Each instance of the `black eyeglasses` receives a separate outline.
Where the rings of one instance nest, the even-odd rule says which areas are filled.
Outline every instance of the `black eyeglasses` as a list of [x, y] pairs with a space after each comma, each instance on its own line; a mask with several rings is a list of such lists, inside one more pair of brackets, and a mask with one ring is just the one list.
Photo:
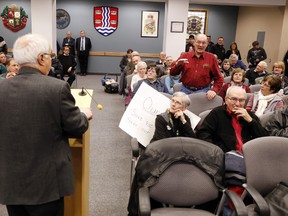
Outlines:
[[239, 100], [239, 103], [243, 103], [247, 100], [245, 99], [241, 99], [234, 97], [228, 97], [228, 96], [226, 97], [234, 103], [237, 103]]

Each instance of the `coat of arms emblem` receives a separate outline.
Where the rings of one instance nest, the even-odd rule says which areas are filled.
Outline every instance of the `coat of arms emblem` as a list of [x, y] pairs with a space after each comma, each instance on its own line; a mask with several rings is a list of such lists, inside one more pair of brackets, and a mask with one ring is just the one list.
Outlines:
[[97, 31], [104, 36], [107, 36], [111, 34], [117, 29], [118, 23], [118, 8], [114, 7], [102, 6], [104, 7], [94, 7], [94, 26]]
[[14, 4], [5, 7], [1, 14], [2, 19], [4, 26], [11, 30], [11, 31], [16, 32], [24, 28], [26, 25], [27, 20], [28, 16], [23, 8], [18, 6]]

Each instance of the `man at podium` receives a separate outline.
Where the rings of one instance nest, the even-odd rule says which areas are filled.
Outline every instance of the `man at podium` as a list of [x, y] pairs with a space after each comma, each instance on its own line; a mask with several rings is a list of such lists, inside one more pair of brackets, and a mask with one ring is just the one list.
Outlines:
[[9, 216], [31, 215], [40, 216], [60, 216], [64, 215], [64, 201], [63, 197], [72, 194], [74, 189], [73, 166], [72, 168], [71, 154], [68, 142], [68, 136], [81, 136], [88, 128], [88, 120], [92, 118], [92, 112], [88, 108], [81, 111], [75, 105], [75, 101], [70, 92], [70, 88], [68, 83], [47, 76], [51, 65], [51, 49], [48, 41], [39, 35], [27, 34], [17, 39], [13, 48], [13, 54], [16, 61], [20, 64], [21, 68], [17, 76], [10, 79], [3, 80], [0, 85], [0, 92], [7, 92], [0, 95], [0, 168], [1, 172], [0, 179], [0, 203], [6, 205]]

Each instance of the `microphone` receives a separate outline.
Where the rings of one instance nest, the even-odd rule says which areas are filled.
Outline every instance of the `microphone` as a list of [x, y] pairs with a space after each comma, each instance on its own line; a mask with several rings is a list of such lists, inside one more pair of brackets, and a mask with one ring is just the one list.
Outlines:
[[102, 110], [103, 108], [103, 107], [100, 103], [99, 105], [98, 103], [87, 90], [86, 88], [82, 87], [82, 90], [77, 94], [80, 96], [84, 96], [88, 94], [94, 103], [96, 103], [97, 105], [98, 110]]
[[[88, 94], [85, 92], [84, 91], [84, 87], [82, 87], [82, 91], [78, 93], [79, 95], [80, 96], [84, 96]], [[85, 88], [85, 90], [86, 90], [86, 89]]]

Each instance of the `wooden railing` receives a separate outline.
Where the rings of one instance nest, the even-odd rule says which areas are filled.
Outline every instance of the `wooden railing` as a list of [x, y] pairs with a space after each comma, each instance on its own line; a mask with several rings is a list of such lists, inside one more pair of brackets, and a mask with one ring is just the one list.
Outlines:
[[[88, 54], [91, 56], [100, 56], [104, 57], [102, 56], [113, 57], [121, 57], [125, 55], [127, 53], [125, 52], [108, 52], [104, 51], [98, 52], [92, 51]], [[146, 58], [158, 58], [159, 56], [159, 54], [158, 53], [154, 54], [156, 53], [140, 53], [140, 56]], [[8, 48], [8, 53], [12, 53], [13, 51], [13, 49], [12, 48]]]

